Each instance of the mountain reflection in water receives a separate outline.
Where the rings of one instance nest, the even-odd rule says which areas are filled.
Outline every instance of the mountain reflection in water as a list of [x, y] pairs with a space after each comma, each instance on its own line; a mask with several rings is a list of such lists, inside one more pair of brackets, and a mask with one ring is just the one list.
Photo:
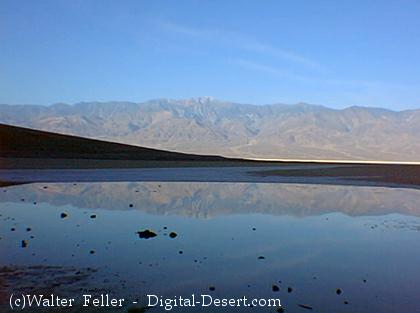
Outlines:
[[49, 204], [59, 206], [69, 205], [83, 209], [130, 210], [139, 210], [145, 213], [163, 215], [177, 215], [198, 218], [209, 218], [223, 215], [257, 213], [264, 214], [300, 216], [312, 216], [335, 212], [339, 212], [352, 216], [375, 215], [383, 215], [393, 213], [416, 216], [420, 216], [420, 190], [379, 187], [289, 184], [243, 183], [225, 183], [145, 182], [108, 182], [104, 183], [58, 183], [50, 184], [40, 183], [2, 188], [6, 192], [1, 193], [0, 202], [19, 202], [23, 201]]

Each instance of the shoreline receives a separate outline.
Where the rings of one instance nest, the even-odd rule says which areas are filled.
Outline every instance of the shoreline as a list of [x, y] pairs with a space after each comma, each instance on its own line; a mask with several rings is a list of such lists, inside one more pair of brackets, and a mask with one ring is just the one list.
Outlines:
[[330, 178], [339, 178], [357, 182], [366, 181], [374, 183], [385, 183], [399, 185], [405, 185], [417, 187], [420, 187], [420, 166], [416, 165], [387, 164], [363, 165], [358, 164], [356, 165], [351, 165], [322, 168], [292, 169], [284, 169], [260, 171], [254, 171], [249, 174], [262, 177], [307, 177]]
[[420, 167], [416, 167], [414, 172], [411, 166], [398, 166], [397, 168], [388, 166], [372, 166], [314, 165], [290, 164], [286, 166], [267, 166], [263, 167], [249, 166], [225, 166], [181, 167], [105, 168], [53, 169], [0, 169], [0, 185], [24, 184], [33, 183], [108, 182], [200, 182], [223, 183], [258, 183], [340, 185], [420, 189]]

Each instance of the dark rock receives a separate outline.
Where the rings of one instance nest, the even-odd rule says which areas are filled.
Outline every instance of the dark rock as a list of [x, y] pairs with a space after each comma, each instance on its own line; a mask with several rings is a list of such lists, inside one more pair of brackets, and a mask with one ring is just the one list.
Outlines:
[[177, 253], [182, 254], [183, 254], [183, 251], [181, 250]]
[[289, 293], [290, 293], [294, 290], [290, 287], [289, 286], [287, 290], [288, 292]]
[[96, 214], [94, 214], [90, 215], [91, 220], [92, 219], [95, 219], [96, 218]]
[[310, 310], [314, 310], [313, 309], [311, 306], [302, 304], [298, 304], [299, 307]]
[[68, 214], [64, 212], [62, 213], [61, 213], [60, 217], [63, 218], [69, 217], [68, 216]]
[[147, 239], [152, 238], [157, 236], [158, 235], [154, 232], [148, 229], [147, 229], [143, 231], [139, 231], [136, 233], [140, 236], [138, 237], [142, 239]]
[[26, 240], [22, 240], [21, 242], [21, 246], [22, 248], [26, 248], [28, 246], [29, 242]]
[[31, 231], [31, 228], [27, 227], [29, 228], [26, 228], [26, 231], [29, 232]]
[[170, 238], [174, 238], [177, 237], [177, 233], [173, 232], [172, 231], [169, 235]]
[[90, 254], [95, 254], [95, 250], [90, 250]]
[[336, 294], [339, 295], [343, 292], [342, 291], [339, 287], [337, 290], [336, 288]]
[[214, 286], [210, 286], [209, 289], [211, 291], [215, 291], [215, 287]]
[[272, 290], [273, 292], [277, 292], [281, 289], [276, 285], [272, 285]]
[[276, 309], [276, 312], [281, 313], [285, 312], [284, 308], [282, 307], [280, 307]]
[[133, 206], [133, 204], [129, 204], [129, 207], [132, 208]]
[[263, 256], [259, 256], [258, 259], [262, 259], [261, 260], [266, 258]]

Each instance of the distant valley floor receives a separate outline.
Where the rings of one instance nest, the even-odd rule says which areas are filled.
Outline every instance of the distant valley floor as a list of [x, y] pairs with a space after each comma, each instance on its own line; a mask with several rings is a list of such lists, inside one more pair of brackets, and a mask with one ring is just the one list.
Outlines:
[[308, 166], [309, 167], [299, 169], [295, 168], [286, 168], [271, 170], [266, 170], [254, 171], [250, 174], [260, 177], [288, 177], [313, 178], [322, 179], [324, 178], [346, 180], [346, 181], [378, 183], [378, 184], [401, 185], [416, 187], [420, 187], [420, 165], [410, 165], [382, 164], [378, 165], [374, 164], [367, 164], [337, 165], [335, 166], [322, 167]]
[[128, 181], [197, 182], [226, 182], [249, 183], [285, 183], [308, 184], [347, 185], [364, 186], [377, 186], [403, 188], [420, 188], [420, 166], [410, 165], [354, 165], [332, 164], [291, 164], [255, 166], [235, 164], [237, 165], [219, 163], [187, 164], [172, 163], [170, 167], [166, 162], [158, 162], [137, 168], [102, 168], [90, 169], [86, 168], [70, 169], [0, 169], [0, 181], [3, 186], [22, 183], [43, 182], [105, 182]]

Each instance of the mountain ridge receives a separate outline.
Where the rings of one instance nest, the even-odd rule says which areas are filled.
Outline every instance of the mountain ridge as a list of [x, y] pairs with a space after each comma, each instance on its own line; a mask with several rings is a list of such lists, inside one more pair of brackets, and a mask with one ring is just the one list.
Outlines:
[[94, 102], [82, 102], [71, 104], [57, 103], [49, 106], [33, 105], [0, 105], [0, 123], [32, 128], [54, 132], [122, 143], [188, 153], [220, 155], [230, 157], [316, 159], [340, 159], [361, 160], [378, 159], [378, 155], [385, 161], [419, 161], [420, 149], [420, 109], [397, 111], [379, 108], [371, 108], [354, 106], [341, 109], [334, 109], [319, 105], [300, 103], [294, 105], [277, 103], [264, 105], [242, 104], [220, 100], [209, 97], [199, 97], [186, 99], [157, 99], [139, 103], [124, 101]]
[[325, 105], [306, 102], [302, 101], [294, 103], [277, 102], [260, 104], [246, 103], [241, 103], [217, 98], [210, 96], [197, 96], [199, 97], [181, 98], [180, 99], [174, 98], [154, 98], [143, 101], [133, 101], [117, 100], [101, 101], [95, 100], [89, 101], [85, 100], [72, 103], [60, 102], [56, 102], [49, 104], [23, 103], [10, 104], [6, 103], [0, 103], [0, 106], [9, 106], [13, 107], [24, 106], [42, 107], [65, 106], [70, 107], [89, 104], [126, 104], [139, 105], [151, 103], [163, 103], [161, 102], [171, 103], [175, 102], [187, 104], [202, 103], [200, 104], [211, 103], [227, 103], [246, 106], [253, 106], [257, 107], [268, 106], [306, 106], [323, 108], [335, 111], [341, 111], [354, 108], [360, 109], [379, 110], [388, 111], [397, 113], [415, 111], [420, 110], [420, 108], [411, 109], [395, 110], [387, 108], [375, 106], [351, 105], [341, 108], [333, 108]]

